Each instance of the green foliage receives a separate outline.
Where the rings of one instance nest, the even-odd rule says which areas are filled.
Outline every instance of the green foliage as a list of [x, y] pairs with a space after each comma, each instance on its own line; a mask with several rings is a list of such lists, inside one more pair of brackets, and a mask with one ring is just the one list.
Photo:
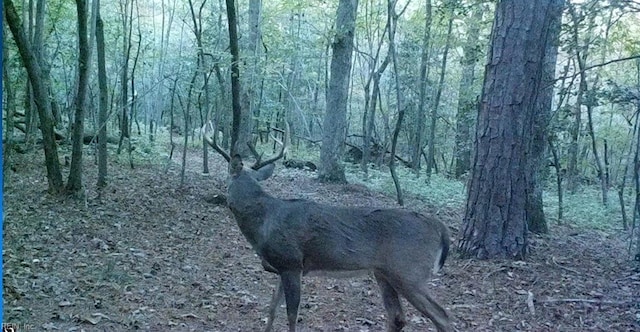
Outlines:
[[[604, 231], [612, 231], [621, 229], [622, 223], [619, 200], [615, 191], [609, 191], [608, 199], [609, 203], [607, 207], [602, 206], [601, 190], [596, 186], [584, 186], [579, 188], [579, 192], [572, 194], [565, 193], [564, 197], [563, 218], [562, 223], [574, 225], [578, 228], [592, 229]], [[549, 223], [553, 223], [557, 222], [558, 208], [558, 201], [556, 192], [545, 191], [543, 197], [545, 214]], [[627, 215], [630, 215], [632, 208], [630, 204], [632, 201], [630, 193], [627, 193], [626, 201], [627, 205]]]
[[[169, 155], [170, 148], [169, 133], [164, 127], [160, 127], [154, 136], [154, 141], [151, 143], [148, 134], [141, 123], [141, 128], [143, 131], [143, 135], [137, 135], [136, 129], [132, 135], [132, 139], [131, 143], [133, 150], [131, 153], [134, 165], [162, 165], [167, 162]], [[125, 138], [123, 142], [123, 147], [122, 151], [119, 155], [116, 153], [117, 145], [108, 144], [108, 158], [112, 159], [117, 163], [123, 165], [128, 165], [129, 161], [129, 157], [127, 151], [127, 142]], [[176, 153], [181, 153], [182, 149], [183, 137], [174, 135], [173, 141], [176, 146], [174, 152], [174, 158], [176, 158]], [[188, 145], [192, 148], [192, 145], [201, 144], [201, 139], [196, 142]]]
[[[431, 176], [430, 184], [426, 184], [426, 177], [423, 175], [419, 177], [412, 171], [404, 167], [398, 166], [397, 171], [403, 190], [408, 196], [412, 196], [417, 198], [436, 208], [442, 208], [460, 210], [464, 207], [464, 202], [466, 197], [464, 185], [461, 181], [448, 178], [440, 174], [435, 174]], [[363, 175], [358, 165], [349, 164], [347, 168], [347, 178], [349, 182], [362, 184], [374, 190], [380, 191], [386, 194], [395, 196], [395, 189], [391, 175], [387, 168], [379, 169], [369, 169], [369, 179], [363, 180]]]
[[[577, 194], [565, 194], [564, 198], [563, 223], [570, 224], [582, 229], [600, 230], [609, 232], [621, 229], [622, 220], [617, 193], [613, 190], [609, 191], [609, 206], [603, 208], [600, 190], [598, 186], [583, 186]], [[417, 177], [411, 170], [399, 166], [397, 170], [404, 192], [421, 200], [433, 207], [463, 211], [466, 197], [466, 190], [464, 185], [461, 181], [448, 178], [439, 174], [432, 175], [430, 184], [425, 183], [425, 176]], [[363, 175], [358, 165], [347, 164], [347, 178], [349, 182], [361, 184], [391, 196], [395, 196], [395, 188], [390, 174], [387, 168], [379, 169], [369, 169], [369, 179], [363, 180]], [[543, 198], [545, 214], [549, 223], [557, 223], [558, 205], [557, 193], [550, 188], [544, 192]], [[630, 190], [625, 194], [627, 215], [631, 215], [632, 207], [632, 194]]]

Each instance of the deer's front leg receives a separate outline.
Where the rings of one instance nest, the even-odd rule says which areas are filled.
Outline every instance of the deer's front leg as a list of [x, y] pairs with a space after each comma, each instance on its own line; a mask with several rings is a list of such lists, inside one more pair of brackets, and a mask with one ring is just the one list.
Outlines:
[[286, 303], [289, 332], [295, 332], [296, 328], [297, 316], [300, 302], [301, 290], [301, 278], [302, 272], [298, 270], [291, 271], [285, 271], [280, 273], [281, 281], [281, 285], [283, 289]]

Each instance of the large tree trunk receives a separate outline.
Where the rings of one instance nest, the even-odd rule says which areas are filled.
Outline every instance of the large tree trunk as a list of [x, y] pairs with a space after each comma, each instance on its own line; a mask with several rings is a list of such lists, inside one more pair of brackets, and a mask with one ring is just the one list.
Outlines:
[[69, 193], [76, 194], [81, 194], [82, 189], [82, 156], [84, 129], [85, 105], [89, 74], [89, 45], [87, 33], [88, 32], [87, 23], [87, 5], [85, 0], [76, 0], [77, 14], [77, 21], [79, 44], [78, 67], [79, 78], [78, 79], [78, 87], [75, 106], [75, 113], [73, 133], [72, 157], [71, 162], [70, 171], [66, 188]]
[[326, 112], [323, 127], [323, 139], [320, 157], [320, 169], [319, 180], [326, 182], [347, 182], [341, 161], [346, 133], [346, 118], [349, 82], [351, 70], [351, 62], [358, 0], [340, 0], [336, 16], [336, 30], [332, 47], [331, 73], [327, 95]]
[[98, 133], [98, 176], [97, 187], [106, 187], [107, 167], [107, 132], [108, 110], [108, 101], [107, 80], [105, 54], [104, 25], [99, 12], [100, 5], [99, 0], [95, 0], [99, 2], [96, 6], [97, 11], [96, 16], [96, 38], [98, 65], [99, 102], [99, 111], [98, 122], [99, 126]]
[[503, 0], [497, 6], [483, 88], [481, 107], [479, 111], [474, 156], [460, 249], [464, 257], [522, 259], [527, 251], [528, 200], [532, 181], [530, 170], [533, 163], [532, 139], [535, 135], [535, 115], [537, 99], [544, 86], [542, 81], [546, 46], [549, 39], [553, 39], [551, 25], [558, 10], [558, 4], [563, 0], [544, 0], [532, 2]]
[[39, 63], [32, 50], [14, 6], [11, 0], [3, 0], [6, 21], [9, 26], [19, 51], [23, 63], [27, 71], [31, 85], [40, 121], [40, 127], [42, 132], [48, 183], [48, 190], [52, 193], [61, 193], [64, 189], [64, 184], [62, 178], [58, 156], [57, 145], [55, 141], [54, 122], [52, 114], [46, 86], [42, 79], [41, 72], [41, 64]]

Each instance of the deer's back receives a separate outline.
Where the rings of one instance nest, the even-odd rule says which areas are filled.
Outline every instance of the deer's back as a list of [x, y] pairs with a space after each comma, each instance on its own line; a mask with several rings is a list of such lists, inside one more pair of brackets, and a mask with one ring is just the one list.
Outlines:
[[277, 259], [288, 265], [294, 263], [305, 271], [322, 270], [367, 270], [390, 266], [395, 264], [420, 265], [427, 264], [430, 268], [437, 257], [432, 257], [431, 243], [440, 244], [444, 227], [441, 223], [416, 213], [399, 209], [378, 209], [363, 207], [356, 208], [331, 206], [304, 200], [280, 200], [278, 208], [269, 209], [263, 233], [266, 237], [260, 254], [277, 268], [280, 262], [270, 262]]

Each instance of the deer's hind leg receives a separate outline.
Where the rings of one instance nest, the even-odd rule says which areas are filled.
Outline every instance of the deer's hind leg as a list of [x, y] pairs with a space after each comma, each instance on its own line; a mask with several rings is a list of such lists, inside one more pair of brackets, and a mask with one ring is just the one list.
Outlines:
[[278, 308], [282, 303], [284, 299], [284, 293], [282, 283], [279, 279], [277, 287], [272, 296], [271, 302], [269, 308], [269, 315], [266, 327], [264, 331], [267, 332], [271, 332], [275, 318], [276, 312]]
[[419, 311], [433, 322], [439, 332], [446, 332], [453, 331], [447, 312], [428, 294], [426, 283], [426, 280], [413, 281], [399, 278], [399, 279], [394, 280], [395, 289], [404, 297]]
[[384, 306], [387, 313], [387, 332], [398, 332], [402, 330], [406, 323], [404, 314], [398, 293], [385, 277], [380, 272], [374, 272], [374, 275], [380, 288]]
[[289, 332], [296, 332], [296, 326], [301, 294], [301, 278], [302, 274], [301, 271], [293, 270], [295, 271], [285, 271], [280, 273], [281, 285], [282, 286], [286, 304]]

